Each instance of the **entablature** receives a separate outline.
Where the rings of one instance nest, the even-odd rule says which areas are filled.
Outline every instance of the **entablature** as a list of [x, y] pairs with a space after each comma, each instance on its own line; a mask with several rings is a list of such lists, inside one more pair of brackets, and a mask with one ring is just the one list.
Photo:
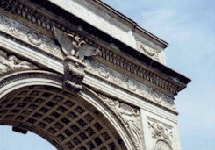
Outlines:
[[[39, 5], [23, 0], [12, 0], [8, 1], [4, 0], [1, 5], [1, 12], [4, 13], [0, 15], [1, 22], [1, 26], [0, 30], [2, 34], [8, 35], [17, 40], [22, 42], [26, 46], [34, 47], [41, 52], [61, 61], [63, 59], [60, 45], [56, 43], [56, 38], [54, 34], [54, 27], [58, 28], [65, 33], [69, 34], [71, 38], [71, 42], [81, 43], [83, 41], [89, 45], [97, 48], [101, 52], [97, 55], [92, 57], [95, 63], [100, 63], [123, 75], [133, 78], [134, 82], [138, 82], [152, 88], [166, 96], [174, 99], [174, 97], [181, 89], [182, 91], [191, 80], [183, 76], [168, 68], [160, 63], [153, 60], [144, 54], [137, 51], [131, 47], [127, 46], [121, 42], [77, 18], [67, 12], [71, 19], [65, 18], [67, 16], [58, 16], [58, 12], [48, 11], [43, 8], [39, 8]], [[86, 68], [85, 71], [92, 75], [97, 73]], [[58, 73], [63, 73], [62, 69], [58, 69]], [[129, 84], [127, 88], [133, 88]], [[55, 69], [53, 65], [51, 69]], [[108, 73], [106, 70], [104, 73]], [[61, 63], [58, 67], [62, 65]]]

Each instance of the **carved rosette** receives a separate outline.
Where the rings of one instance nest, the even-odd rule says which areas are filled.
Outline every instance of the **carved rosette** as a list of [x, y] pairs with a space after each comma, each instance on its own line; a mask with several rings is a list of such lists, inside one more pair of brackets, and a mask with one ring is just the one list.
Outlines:
[[[152, 136], [153, 139], [165, 141], [167, 144], [171, 146], [173, 141], [173, 134], [171, 130], [160, 123], [156, 123], [152, 121], [150, 121], [148, 120], [149, 129], [151, 130]], [[163, 150], [162, 148], [161, 150]]]
[[30, 62], [26, 61], [23, 61], [19, 59], [14, 55], [9, 55], [3, 51], [1, 49], [0, 51], [0, 75], [2, 75], [18, 71], [28, 70], [32, 69], [36, 69], [37, 67]]
[[154, 150], [172, 150], [171, 146], [166, 142], [162, 140], [158, 140], [155, 146]]

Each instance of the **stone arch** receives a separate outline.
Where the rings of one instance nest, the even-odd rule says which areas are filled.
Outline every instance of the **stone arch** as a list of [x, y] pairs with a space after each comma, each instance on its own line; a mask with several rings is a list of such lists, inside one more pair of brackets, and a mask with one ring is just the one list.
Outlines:
[[132, 149], [129, 142], [126, 139], [123, 131], [119, 128], [114, 127], [114, 123], [107, 118], [97, 109], [95, 105], [86, 101], [87, 98], [83, 98], [80, 93], [64, 90], [61, 86], [62, 76], [60, 75], [44, 71], [34, 71], [30, 70], [11, 74], [12, 75], [2, 77], [0, 83], [1, 87], [0, 92], [0, 125], [12, 125], [14, 131], [23, 132], [31, 131], [39, 135], [44, 138], [52, 144], [58, 149], [78, 149], [82, 150], [87, 149]]

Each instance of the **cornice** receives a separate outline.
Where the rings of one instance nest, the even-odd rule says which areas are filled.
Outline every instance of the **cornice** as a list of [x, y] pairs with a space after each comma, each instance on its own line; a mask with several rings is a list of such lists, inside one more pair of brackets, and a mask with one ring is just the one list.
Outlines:
[[[101, 36], [95, 37], [89, 33], [84, 31], [80, 31], [83, 29], [76, 29], [74, 25], [69, 22], [69, 20], [65, 21], [64, 15], [59, 17], [53, 14], [54, 12], [49, 12], [42, 10], [44, 8], [39, 9], [38, 5], [33, 5], [26, 1], [22, 0], [11, 0], [9, 1], [3, 0], [0, 7], [3, 9], [4, 13], [11, 17], [19, 19], [22, 23], [33, 28], [34, 29], [45, 34], [53, 39], [53, 26], [59, 27], [62, 31], [70, 33], [74, 35], [74, 36], [78, 36], [89, 44], [98, 47], [101, 51], [100, 55], [95, 57], [96, 60], [101, 62], [111, 67], [120, 72], [128, 75], [145, 84], [152, 86], [156, 89], [170, 96], [175, 96], [178, 92], [186, 87], [186, 84], [190, 82], [190, 79], [187, 78], [166, 67], [161, 64], [134, 50], [130, 47], [123, 45], [123, 43], [119, 43], [119, 47], [115, 47], [109, 44], [108, 45], [108, 41], [100, 40]], [[88, 25], [82, 21], [78, 23], [84, 23], [84, 27]], [[117, 41], [111, 38], [111, 41]], [[109, 35], [104, 35], [107, 37]]]

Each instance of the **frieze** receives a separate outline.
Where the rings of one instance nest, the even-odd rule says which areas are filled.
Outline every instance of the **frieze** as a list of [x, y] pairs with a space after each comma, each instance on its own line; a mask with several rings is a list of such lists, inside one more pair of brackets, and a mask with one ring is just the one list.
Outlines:
[[167, 92], [170, 96], [174, 96], [177, 95], [178, 92], [183, 89], [183, 85], [177, 85], [173, 82], [169, 80], [165, 79], [164, 79], [159, 75], [152, 72], [147, 69], [144, 68], [137, 65], [131, 61], [128, 60], [121, 55], [118, 54], [110, 50], [104, 48], [100, 48], [99, 58], [95, 57], [96, 60], [99, 61], [104, 61], [104, 60], [109, 62], [116, 66], [125, 70], [138, 78], [142, 81], [153, 85], [160, 89], [167, 91]]
[[114, 100], [110, 98], [105, 96], [98, 93], [98, 95], [118, 116], [124, 123], [132, 137], [133, 143], [134, 141], [135, 148], [136, 150], [140, 150], [141, 149], [140, 144], [140, 110], [131, 106], [128, 104], [121, 102], [117, 101], [119, 100]]
[[[49, 36], [51, 35], [53, 36], [54, 29], [52, 28], [55, 26], [61, 30], [67, 32], [74, 37], [81, 37], [81, 40], [84, 40], [88, 45], [92, 46], [99, 47], [100, 53], [96, 58], [103, 59], [102, 61], [108, 61], [112, 63], [117, 66], [126, 70], [130, 73], [139, 78], [143, 81], [148, 83], [154, 86], [159, 90], [163, 92], [165, 91], [170, 96], [175, 96], [181, 90], [186, 87], [183, 84], [174, 82], [175, 81], [162, 77], [162, 76], [151, 71], [138, 65], [131, 61], [127, 58], [114, 52], [116, 50], [112, 50], [104, 48], [104, 45], [96, 44], [96, 39], [88, 38], [82, 35], [81, 36], [77, 35], [76, 31], [70, 30], [69, 27], [64, 25], [52, 17], [52, 19], [47, 15], [43, 14], [40, 12], [29, 7], [22, 3], [18, 0], [14, 0], [9, 2], [3, 0], [1, 7], [4, 10], [11, 12], [11, 14], [17, 15], [22, 18], [33, 23], [35, 25], [42, 27], [45, 31], [49, 32]], [[46, 51], [48, 53], [53, 54], [59, 58], [62, 57], [59, 45], [56, 45], [53, 39], [51, 39], [44, 35], [42, 33], [40, 38], [39, 36], [40, 34], [33, 34], [36, 32], [32, 29], [29, 36], [29, 32], [26, 33], [24, 32], [30, 30], [26, 28], [22, 31], [17, 23], [12, 21], [12, 23], [9, 23], [11, 27], [9, 27], [8, 32], [14, 36], [18, 37], [19, 39], [24, 40], [28, 43], [30, 43], [35, 46]], [[21, 33], [25, 33], [23, 36]], [[32, 32], [32, 37], [31, 35]]]
[[88, 67], [87, 67], [90, 72], [95, 75], [99, 76], [105, 80], [103, 81], [108, 81], [113, 84], [114, 84], [121, 88], [128, 90], [140, 96], [149, 100], [154, 103], [159, 104], [162, 106], [171, 110], [175, 110], [174, 99], [174, 98], [168, 96], [163, 94], [160, 92], [154, 89], [134, 80], [128, 76], [124, 74], [122, 74], [102, 64], [92, 60], [93, 59], [88, 59], [84, 61]]
[[0, 31], [9, 34], [15, 38], [19, 39], [27, 43], [40, 49], [45, 51], [47, 53], [57, 56], [57, 57], [62, 59], [62, 56], [60, 46], [57, 45], [53, 39], [49, 38], [45, 35], [41, 34], [34, 30], [28, 27], [23, 25], [17, 21], [14, 20], [2, 14], [0, 14]]

